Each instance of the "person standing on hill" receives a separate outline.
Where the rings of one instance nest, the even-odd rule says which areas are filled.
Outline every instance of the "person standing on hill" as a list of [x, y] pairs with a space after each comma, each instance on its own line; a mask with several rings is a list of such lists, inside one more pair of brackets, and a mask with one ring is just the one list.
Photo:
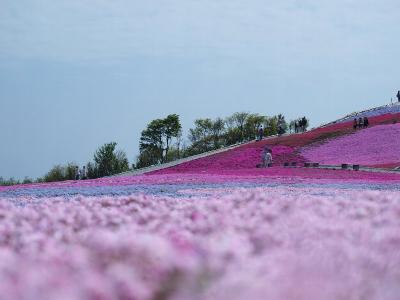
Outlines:
[[363, 123], [363, 118], [361, 117], [359, 117], [358, 122], [358, 126], [359, 128], [363, 128], [364, 122]]
[[364, 129], [365, 127], [366, 129], [369, 125], [369, 121], [367, 117], [365, 116], [363, 120]]
[[353, 129], [356, 130], [358, 126], [358, 123], [356, 117], [353, 122]]
[[398, 102], [400, 102], [400, 89], [397, 94]]
[[83, 166], [82, 170], [81, 171], [81, 178], [82, 180], [86, 180], [87, 178], [87, 171], [86, 166]]
[[262, 125], [261, 125], [258, 130], [258, 134], [257, 141], [261, 141], [263, 138], [264, 134], [264, 130]]
[[262, 157], [262, 167], [269, 167], [272, 162], [272, 150], [270, 150], [266, 145], [263, 150]]
[[80, 178], [80, 173], [79, 166], [76, 166], [75, 169], [75, 180], [79, 180]]

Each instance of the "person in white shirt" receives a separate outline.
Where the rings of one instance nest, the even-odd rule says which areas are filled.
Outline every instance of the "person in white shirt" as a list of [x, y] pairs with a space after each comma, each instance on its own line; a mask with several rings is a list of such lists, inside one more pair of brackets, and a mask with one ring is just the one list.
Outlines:
[[272, 162], [272, 150], [267, 147], [265, 147], [263, 152], [262, 161], [263, 159], [262, 166], [265, 167], [269, 167]]

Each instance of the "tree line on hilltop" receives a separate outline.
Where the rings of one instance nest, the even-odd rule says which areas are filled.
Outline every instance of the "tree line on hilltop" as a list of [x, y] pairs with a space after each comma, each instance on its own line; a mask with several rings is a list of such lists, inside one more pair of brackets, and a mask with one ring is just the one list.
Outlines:
[[[303, 132], [309, 127], [309, 120], [305, 117], [287, 122], [282, 114], [271, 116], [266, 116], [244, 112], [237, 112], [225, 118], [212, 118], [195, 119], [193, 127], [189, 129], [187, 140], [183, 139], [180, 119], [177, 114], [171, 114], [163, 119], [152, 120], [141, 133], [139, 144], [139, 153], [134, 164], [130, 165], [126, 152], [116, 149], [117, 143], [113, 142], [104, 144], [95, 151], [92, 161], [86, 163], [87, 178], [92, 179], [113, 175], [132, 170], [168, 162], [243, 142], [254, 140], [260, 127], [263, 127], [263, 136], [268, 136], [296, 132]], [[27, 177], [22, 182], [12, 178], [8, 179], [0, 178], [0, 185], [11, 185], [24, 183], [61, 181], [76, 179], [77, 164], [71, 162], [64, 165], [55, 165], [42, 177], [33, 180]]]
[[188, 138], [189, 143], [188, 146], [182, 137], [182, 127], [180, 123], [179, 116], [175, 114], [167, 116], [165, 119], [157, 119], [150, 122], [141, 134], [139, 149], [140, 152], [136, 160], [135, 168], [141, 168], [149, 166], [172, 161], [239, 143], [254, 140], [257, 134], [258, 129], [262, 126], [264, 136], [269, 136], [291, 132], [298, 132], [305, 131], [309, 125], [309, 121], [306, 117], [298, 118], [287, 123], [284, 116], [281, 114], [274, 116], [266, 116], [244, 112], [237, 112], [226, 118], [218, 118], [214, 119], [208, 118], [194, 120], [194, 127], [189, 129]]
[[[88, 179], [93, 179], [112, 175], [127, 171], [129, 170], [129, 162], [126, 154], [124, 151], [115, 149], [117, 144], [118, 143], [113, 142], [107, 143], [97, 149], [93, 157], [93, 161], [91, 161], [86, 164], [87, 176]], [[22, 181], [15, 180], [14, 178], [6, 179], [0, 177], [0, 185], [9, 185], [34, 183], [51, 182], [70, 180], [75, 180], [77, 167], [79, 168], [78, 164], [71, 162], [64, 165], [60, 164], [54, 166], [42, 177], [38, 178], [35, 180], [27, 177]]]

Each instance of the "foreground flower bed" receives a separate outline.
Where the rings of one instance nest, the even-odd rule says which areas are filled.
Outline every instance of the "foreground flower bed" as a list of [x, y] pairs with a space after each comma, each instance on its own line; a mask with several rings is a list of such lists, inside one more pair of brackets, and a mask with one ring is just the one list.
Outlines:
[[334, 139], [320, 145], [303, 149], [300, 153], [307, 159], [317, 161], [324, 164], [335, 164], [348, 163], [365, 165], [369, 166], [380, 165], [400, 165], [400, 124], [391, 124], [387, 125], [381, 125], [358, 131], [353, 134]]
[[152, 175], [132, 176], [103, 178], [98, 180], [70, 181], [42, 184], [30, 184], [5, 187], [1, 187], [0, 196], [16, 198], [21, 197], [52, 197], [61, 196], [70, 198], [77, 195], [90, 196], [100, 196], [105, 195], [120, 196], [140, 193], [151, 194], [163, 193], [159, 191], [168, 191], [167, 187], [174, 188], [171, 193], [180, 188], [185, 188], [189, 186], [198, 186], [210, 184], [219, 185], [230, 184], [240, 186], [244, 184], [254, 184], [258, 185], [273, 184], [306, 184], [310, 185], [319, 184], [363, 184], [367, 185], [380, 184], [395, 186], [400, 184], [400, 173], [389, 173], [317, 169], [273, 167], [273, 168], [228, 169], [202, 170], [184, 172], [177, 174], [174, 169], [166, 169], [158, 174], [156, 172]]
[[397, 299], [400, 292], [400, 258], [398, 250], [400, 246], [400, 200], [398, 192], [369, 192], [332, 188], [304, 188], [272, 187], [252, 189], [197, 189], [198, 197], [189, 199], [183, 198], [176, 199], [150, 196], [108, 197], [80, 197], [67, 201], [62, 198], [20, 199], [17, 206], [14, 199], [3, 198], [0, 203], [0, 293], [10, 299], [275, 299], [289, 300], [294, 299]]

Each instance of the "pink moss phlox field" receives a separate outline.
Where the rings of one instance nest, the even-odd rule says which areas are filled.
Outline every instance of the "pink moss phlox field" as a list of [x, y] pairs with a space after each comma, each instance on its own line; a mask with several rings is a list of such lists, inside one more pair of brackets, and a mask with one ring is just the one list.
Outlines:
[[321, 300], [351, 299], [396, 300], [400, 292], [400, 199], [397, 192], [365, 192], [349, 190], [302, 188], [262, 188], [239, 191], [229, 190], [216, 192], [209, 198], [175, 199], [155, 197], [89, 198], [79, 197], [71, 201], [49, 198], [35, 204], [27, 200], [24, 207], [16, 207], [5, 199], [0, 202], [0, 295], [7, 295], [6, 299], [144, 299], [188, 299], [209, 300], [228, 299]]
[[30, 184], [5, 187], [0, 191], [0, 199], [1, 197], [1, 192], [16, 191], [26, 189], [35, 189], [39, 190], [54, 189], [85, 188], [106, 187], [114, 187], [116, 190], [119, 187], [144, 184], [149, 185], [172, 184], [204, 184], [208, 183], [213, 184], [221, 184], [230, 182], [281, 183], [305, 183], [309, 184], [320, 183], [374, 183], [400, 183], [400, 174], [394, 173], [368, 172], [361, 171], [316, 169], [300, 168], [292, 168], [274, 167], [272, 168], [260, 168], [229, 170], [212, 170], [189, 173], [185, 173], [163, 172], [164, 174], [153, 173], [153, 175], [129, 176], [104, 178], [96, 180], [74, 181], [70, 181], [42, 184]]
[[301, 151], [301, 155], [310, 160], [314, 160], [326, 164], [333, 164], [348, 163], [359, 164], [369, 166], [387, 164], [400, 165], [400, 124], [391, 124], [389, 125], [381, 125], [358, 131], [352, 134], [331, 140], [321, 145], [307, 148]]
[[256, 165], [261, 163], [263, 147], [266, 146], [272, 150], [274, 163], [276, 165], [282, 165], [287, 160], [300, 163], [305, 161], [302, 158], [294, 153], [294, 148], [282, 145], [268, 145], [267, 141], [263, 141], [261, 142], [255, 142], [241, 146], [237, 148], [210, 156], [194, 160], [169, 168], [153, 172], [151, 174], [185, 173], [192, 173], [204, 171], [211, 172], [222, 172], [228, 170], [255, 169]]
[[[320, 157], [309, 156], [305, 157], [299, 148], [318, 142], [322, 142], [329, 138], [333, 138], [348, 135], [354, 133], [352, 121], [343, 123], [333, 124], [328, 126], [322, 127], [300, 134], [276, 137], [266, 139], [260, 142], [249, 143], [229, 151], [198, 159], [181, 164], [173, 167], [149, 173], [152, 174], [185, 173], [208, 172], [214, 173], [229, 170], [235, 170], [242, 173], [244, 169], [252, 169], [261, 162], [261, 155], [264, 145], [272, 149], [274, 164], [276, 166], [281, 166], [286, 162], [294, 162], [301, 164], [307, 161], [315, 162], [319, 162]], [[388, 126], [392, 122], [400, 119], [400, 114], [388, 114], [377, 116], [370, 118], [370, 124], [371, 128], [380, 124], [386, 124], [382, 127]]]
[[[269, 143], [284, 145], [296, 148], [297, 147], [303, 147], [310, 144], [323, 141], [328, 138], [332, 138], [353, 133], [353, 121], [348, 121], [348, 122], [332, 124], [314, 129], [300, 134], [277, 137], [270, 140]], [[384, 124], [391, 124], [394, 122], [400, 122], [400, 113], [395, 114], [387, 114], [373, 117], [369, 119], [369, 123], [371, 127]]]

